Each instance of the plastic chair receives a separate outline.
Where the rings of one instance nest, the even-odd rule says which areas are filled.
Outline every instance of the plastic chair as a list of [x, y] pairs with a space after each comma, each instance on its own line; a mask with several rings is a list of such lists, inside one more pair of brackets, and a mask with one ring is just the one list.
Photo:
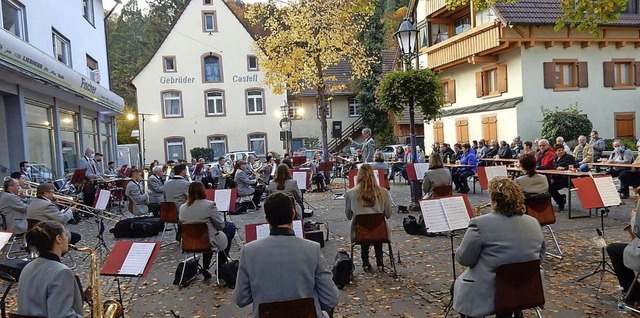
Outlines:
[[[187, 261], [189, 253], [192, 253], [195, 259], [196, 253], [213, 253], [209, 237], [208, 227], [206, 223], [202, 222], [198, 223], [181, 223], [181, 240], [180, 244], [181, 250], [184, 255], [184, 261]], [[216, 277], [216, 281], [219, 285], [218, 272], [218, 263], [216, 257], [216, 272], [215, 270]], [[198, 262], [197, 266], [198, 272], [203, 268]], [[182, 281], [185, 271], [183, 270], [180, 281]], [[196, 275], [191, 279], [195, 279]]]
[[384, 243], [388, 244], [388, 252], [383, 252], [389, 256], [391, 269], [393, 270], [392, 277], [397, 277], [397, 273], [393, 253], [386, 222], [385, 215], [381, 213], [377, 213], [373, 214], [366, 214], [356, 215], [354, 219], [355, 227], [355, 236], [354, 240], [351, 244], [351, 259], [353, 259], [355, 245], [367, 244]]
[[262, 303], [258, 305], [259, 318], [276, 318], [285, 317], [308, 318], [317, 318], [314, 300], [311, 296], [308, 298], [302, 298], [290, 300]]
[[556, 219], [555, 214], [550, 196], [546, 197], [536, 198], [526, 198], [525, 205], [527, 209], [527, 214], [537, 219], [542, 227], [546, 227], [551, 235], [557, 250], [558, 254], [551, 253], [547, 251], [546, 254], [550, 256], [562, 259], [563, 254], [551, 225], [556, 223]]
[[542, 317], [537, 307], [542, 307], [545, 303], [544, 291], [540, 271], [540, 260], [536, 259], [529, 261], [505, 264], [500, 265], [496, 270], [495, 283], [496, 294], [495, 295], [495, 310], [494, 314], [505, 313], [530, 309], [535, 309], [537, 317]]
[[[162, 243], [167, 227], [171, 224], [173, 224], [175, 230], [177, 231], [178, 217], [178, 210], [176, 205], [174, 202], [164, 201], [160, 203], [160, 218], [163, 223], [164, 221], [164, 226], [161, 237], [161, 241]], [[162, 247], [173, 244], [179, 241], [175, 240], [165, 244]]]

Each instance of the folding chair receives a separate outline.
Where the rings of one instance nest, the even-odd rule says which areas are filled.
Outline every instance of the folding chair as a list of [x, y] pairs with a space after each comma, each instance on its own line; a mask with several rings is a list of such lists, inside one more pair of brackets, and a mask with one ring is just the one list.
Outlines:
[[558, 254], [551, 253], [547, 251], [546, 254], [550, 256], [562, 259], [563, 253], [559, 245], [554, 231], [551, 226], [551, 224], [555, 224], [556, 222], [555, 212], [553, 211], [553, 207], [550, 195], [549, 197], [537, 198], [527, 198], [525, 203], [527, 210], [527, 214], [537, 219], [542, 227], [546, 227], [551, 235], [557, 250]]
[[262, 303], [258, 305], [259, 318], [276, 318], [285, 317], [308, 318], [318, 318], [316, 312], [314, 300], [311, 296], [307, 298], [302, 298], [290, 300]]
[[[195, 259], [196, 253], [212, 253], [216, 256], [211, 246], [207, 224], [203, 222], [198, 223], [181, 223], [181, 240], [180, 244], [181, 250], [184, 255], [184, 261], [187, 261], [189, 253], [192, 253]], [[211, 259], [216, 263], [216, 268], [215, 272], [216, 278], [216, 283], [219, 285], [217, 257]], [[197, 262], [197, 273], [204, 268]], [[181, 282], [183, 280], [185, 269], [182, 272]], [[195, 279], [198, 274], [197, 274], [191, 279]]]
[[[177, 231], [178, 221], [178, 210], [176, 204], [173, 202], [164, 201], [160, 203], [160, 218], [163, 223], [164, 221], [164, 226], [161, 237], [161, 242], [163, 242], [164, 235], [168, 225], [173, 224], [175, 232]], [[162, 247], [176, 243], [179, 241], [175, 240], [165, 244]]]
[[452, 196], [452, 188], [450, 184], [449, 185], [439, 186], [434, 187], [433, 190], [433, 197], [436, 198], [450, 196]]
[[[623, 300], [626, 301], [628, 300], [637, 283], [638, 283], [638, 279], [640, 278], [640, 271], [638, 271], [636, 275], [634, 280], [630, 286], [626, 294], [624, 295]], [[630, 306], [625, 303], [625, 308], [628, 310], [632, 311], [632, 312], [640, 314], [640, 310], [636, 307]]]
[[540, 260], [537, 259], [529, 261], [505, 264], [500, 265], [496, 270], [495, 283], [496, 294], [495, 295], [495, 310], [494, 314], [505, 313], [530, 309], [534, 309], [538, 318], [542, 317], [538, 308], [543, 306], [545, 303], [544, 291], [540, 271]]
[[253, 207], [252, 210], [257, 210], [257, 207], [253, 201], [253, 198], [254, 194], [251, 194], [251, 195], [240, 197], [237, 200], [237, 202], [242, 204], [249, 203], [251, 208], [252, 207]]
[[397, 273], [388, 230], [385, 215], [381, 213], [377, 213], [373, 214], [366, 214], [356, 215], [354, 219], [355, 225], [355, 236], [354, 240], [351, 244], [351, 259], [354, 260], [354, 249], [355, 245], [367, 244], [384, 243], [388, 244], [388, 253], [382, 251], [389, 256], [391, 269], [393, 270], [392, 277], [397, 277]]

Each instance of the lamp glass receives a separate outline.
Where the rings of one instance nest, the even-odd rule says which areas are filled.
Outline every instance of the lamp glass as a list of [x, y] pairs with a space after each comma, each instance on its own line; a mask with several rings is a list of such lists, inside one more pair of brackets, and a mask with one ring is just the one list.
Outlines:
[[415, 49], [417, 43], [418, 31], [409, 21], [405, 19], [401, 24], [398, 31], [395, 34], [398, 43], [403, 55], [405, 56], [414, 54]]
[[127, 114], [126, 118], [129, 120], [133, 120], [135, 119], [135, 115], [131, 113], [129, 114]]

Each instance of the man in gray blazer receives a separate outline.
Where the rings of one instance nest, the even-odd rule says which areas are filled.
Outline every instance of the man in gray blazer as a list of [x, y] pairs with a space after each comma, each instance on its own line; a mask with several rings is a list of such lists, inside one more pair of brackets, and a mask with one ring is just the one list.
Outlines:
[[142, 185], [140, 184], [141, 178], [141, 174], [140, 170], [136, 169], [132, 169], [130, 177], [131, 177], [131, 181], [127, 185], [125, 192], [127, 197], [129, 201], [129, 211], [136, 216], [144, 215], [150, 213], [147, 205], [149, 200], [149, 195], [143, 191]]
[[152, 170], [152, 174], [148, 177], [148, 187], [150, 191], [149, 203], [155, 203], [159, 204], [161, 202], [165, 200], [164, 193], [164, 184], [162, 166], [154, 166]]
[[4, 222], [3, 225], [4, 229], [11, 231], [15, 234], [20, 234], [26, 232], [28, 225], [26, 215], [28, 206], [18, 195], [20, 188], [19, 182], [15, 179], [11, 178], [7, 178], [4, 183], [4, 192], [0, 196], [0, 213]]
[[[332, 280], [332, 275], [325, 265], [325, 261], [318, 243], [303, 239], [295, 236], [292, 223], [293, 213], [289, 197], [281, 193], [276, 193], [267, 198], [264, 205], [265, 215], [270, 227], [270, 233], [269, 237], [248, 243], [243, 247], [234, 294], [234, 301], [238, 306], [243, 307], [253, 303], [253, 317], [259, 317], [258, 307], [262, 303], [312, 297], [314, 299], [317, 318], [322, 316], [322, 309], [331, 310], [337, 305], [340, 293]], [[288, 278], [284, 281], [280, 280], [283, 275]], [[296, 262], [292, 262], [292, 255], [295, 255]]]
[[369, 128], [362, 129], [362, 134], [365, 139], [363, 143], [359, 143], [354, 141], [351, 137], [348, 138], [351, 143], [354, 147], [362, 149], [362, 158], [363, 162], [374, 162], [375, 142], [371, 135], [371, 129]]
[[185, 179], [186, 175], [186, 171], [187, 167], [183, 164], [180, 164], [173, 167], [174, 176], [165, 183], [164, 188], [164, 192], [166, 200], [170, 202], [174, 202], [179, 210], [180, 206], [186, 202], [188, 196], [188, 192], [189, 182]]
[[[49, 183], [43, 183], [38, 186], [36, 192], [37, 197], [30, 203], [27, 209], [27, 219], [34, 219], [39, 221], [52, 220], [65, 224], [69, 221], [74, 218], [73, 213], [77, 208], [73, 207], [67, 208], [63, 211], [59, 210], [57, 205], [53, 203], [55, 190], [53, 184]], [[77, 233], [71, 232], [67, 229], [66, 230], [67, 234], [70, 239], [69, 244], [75, 244], [81, 239], [81, 235]]]

